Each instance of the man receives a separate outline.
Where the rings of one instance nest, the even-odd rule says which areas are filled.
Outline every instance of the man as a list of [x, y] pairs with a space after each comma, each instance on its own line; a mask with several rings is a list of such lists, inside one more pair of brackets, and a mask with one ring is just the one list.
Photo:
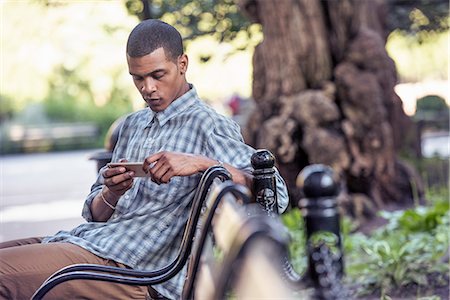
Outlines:
[[[134, 177], [134, 173], [122, 167], [102, 169], [85, 202], [82, 216], [88, 221], [69, 232], [63, 231], [43, 239], [38, 238], [7, 242], [0, 246], [0, 296], [6, 299], [28, 299], [45, 279], [60, 268], [74, 263], [93, 263], [145, 270], [153, 270], [163, 266], [173, 259], [178, 250], [194, 193], [200, 177], [199, 172], [218, 164], [223, 165], [232, 175], [234, 182], [250, 186], [252, 182], [250, 159], [255, 150], [244, 143], [238, 127], [232, 120], [218, 114], [200, 100], [194, 87], [186, 81], [188, 58], [183, 52], [182, 37], [172, 26], [157, 20], [146, 20], [137, 25], [130, 34], [127, 45], [127, 59], [129, 71], [138, 90], [149, 107], [129, 115], [124, 122], [113, 155], [112, 161], [126, 160], [144, 162], [143, 170], [151, 177]], [[58, 286], [48, 296], [57, 299], [77, 298], [100, 299], [146, 299], [149, 293], [152, 298], [164, 297], [172, 299], [179, 298], [184, 280], [185, 270], [166, 283], [147, 288], [92, 281], [72, 281]], [[283, 211], [288, 204], [286, 186], [277, 172], [279, 211]]]

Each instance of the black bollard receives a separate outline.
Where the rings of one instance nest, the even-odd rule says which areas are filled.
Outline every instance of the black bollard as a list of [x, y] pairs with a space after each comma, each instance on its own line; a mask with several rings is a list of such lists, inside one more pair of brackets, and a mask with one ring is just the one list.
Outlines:
[[324, 165], [316, 164], [305, 167], [300, 173], [297, 178], [297, 186], [303, 190], [304, 196], [298, 204], [305, 222], [308, 257], [308, 272], [319, 294], [319, 299], [342, 299], [342, 291], [339, 291], [340, 283], [344, 271], [339, 215], [336, 197], [339, 191], [338, 183], [334, 178], [334, 174], [331, 168]]
[[275, 166], [275, 158], [273, 154], [269, 151], [264, 149], [259, 149], [252, 155], [251, 160], [252, 167], [254, 168], [253, 175], [253, 194], [255, 198], [255, 201], [262, 205], [263, 207], [269, 214], [272, 213], [278, 214], [277, 195], [275, 173], [274, 164]]

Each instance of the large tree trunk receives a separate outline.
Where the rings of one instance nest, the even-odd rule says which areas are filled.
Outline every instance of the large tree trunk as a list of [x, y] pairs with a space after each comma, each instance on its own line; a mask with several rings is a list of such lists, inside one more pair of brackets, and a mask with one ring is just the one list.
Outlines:
[[319, 163], [330, 165], [342, 178], [344, 190], [341, 196], [353, 213], [359, 216], [371, 214], [388, 202], [406, 202], [415, 194], [411, 187], [412, 180], [421, 195], [420, 180], [414, 170], [399, 160], [396, 155], [410, 121], [403, 111], [400, 99], [393, 90], [397, 79], [394, 63], [385, 50], [387, 33], [385, 23], [387, 8], [382, 0], [342, 0], [338, 1], [296, 0], [241, 0], [240, 5], [252, 21], [262, 24], [264, 40], [256, 47], [253, 60], [253, 95], [257, 108], [250, 119], [244, 134], [247, 142], [258, 148], [268, 148], [276, 155], [281, 173], [288, 182], [291, 199], [298, 199], [299, 194], [295, 187], [296, 176], [306, 164]]

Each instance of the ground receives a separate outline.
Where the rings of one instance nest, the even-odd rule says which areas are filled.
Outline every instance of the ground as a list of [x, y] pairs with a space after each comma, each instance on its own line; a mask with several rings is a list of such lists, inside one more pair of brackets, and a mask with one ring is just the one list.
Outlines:
[[[416, 284], [412, 284], [405, 287], [401, 289], [397, 289], [389, 292], [387, 294], [390, 298], [385, 299], [400, 300], [407, 300], [420, 299], [435, 300], [440, 299], [438, 298], [432, 298], [432, 296], [436, 297], [440, 297], [441, 300], [449, 299], [449, 276], [447, 275], [443, 278], [439, 278], [437, 274], [433, 274], [428, 277], [428, 281], [432, 284], [426, 288], [417, 286]], [[357, 296], [352, 297], [353, 299], [370, 300], [382, 300], [380, 290], [369, 295]]]

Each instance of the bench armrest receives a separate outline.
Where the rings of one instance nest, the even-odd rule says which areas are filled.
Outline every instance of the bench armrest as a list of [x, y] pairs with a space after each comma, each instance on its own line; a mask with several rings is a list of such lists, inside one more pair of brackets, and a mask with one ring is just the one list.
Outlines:
[[[53, 288], [57, 285], [66, 281], [77, 279], [95, 280], [116, 282], [134, 285], [150, 285], [160, 283], [170, 279], [174, 276], [183, 268], [186, 263], [191, 251], [194, 236], [201, 211], [210, 188], [214, 180], [218, 178], [223, 181], [232, 179], [230, 173], [224, 168], [220, 166], [214, 166], [207, 169], [203, 174], [195, 193], [193, 202], [188, 221], [185, 228], [179, 251], [176, 258], [170, 263], [161, 269], [150, 271], [142, 271], [115, 267], [90, 264], [78, 264], [66, 267], [58, 271], [49, 277], [34, 294], [32, 298], [34, 300], [40, 299]], [[117, 274], [125, 276], [111, 275]], [[101, 273], [109, 273], [107, 274], [99, 274]]]

